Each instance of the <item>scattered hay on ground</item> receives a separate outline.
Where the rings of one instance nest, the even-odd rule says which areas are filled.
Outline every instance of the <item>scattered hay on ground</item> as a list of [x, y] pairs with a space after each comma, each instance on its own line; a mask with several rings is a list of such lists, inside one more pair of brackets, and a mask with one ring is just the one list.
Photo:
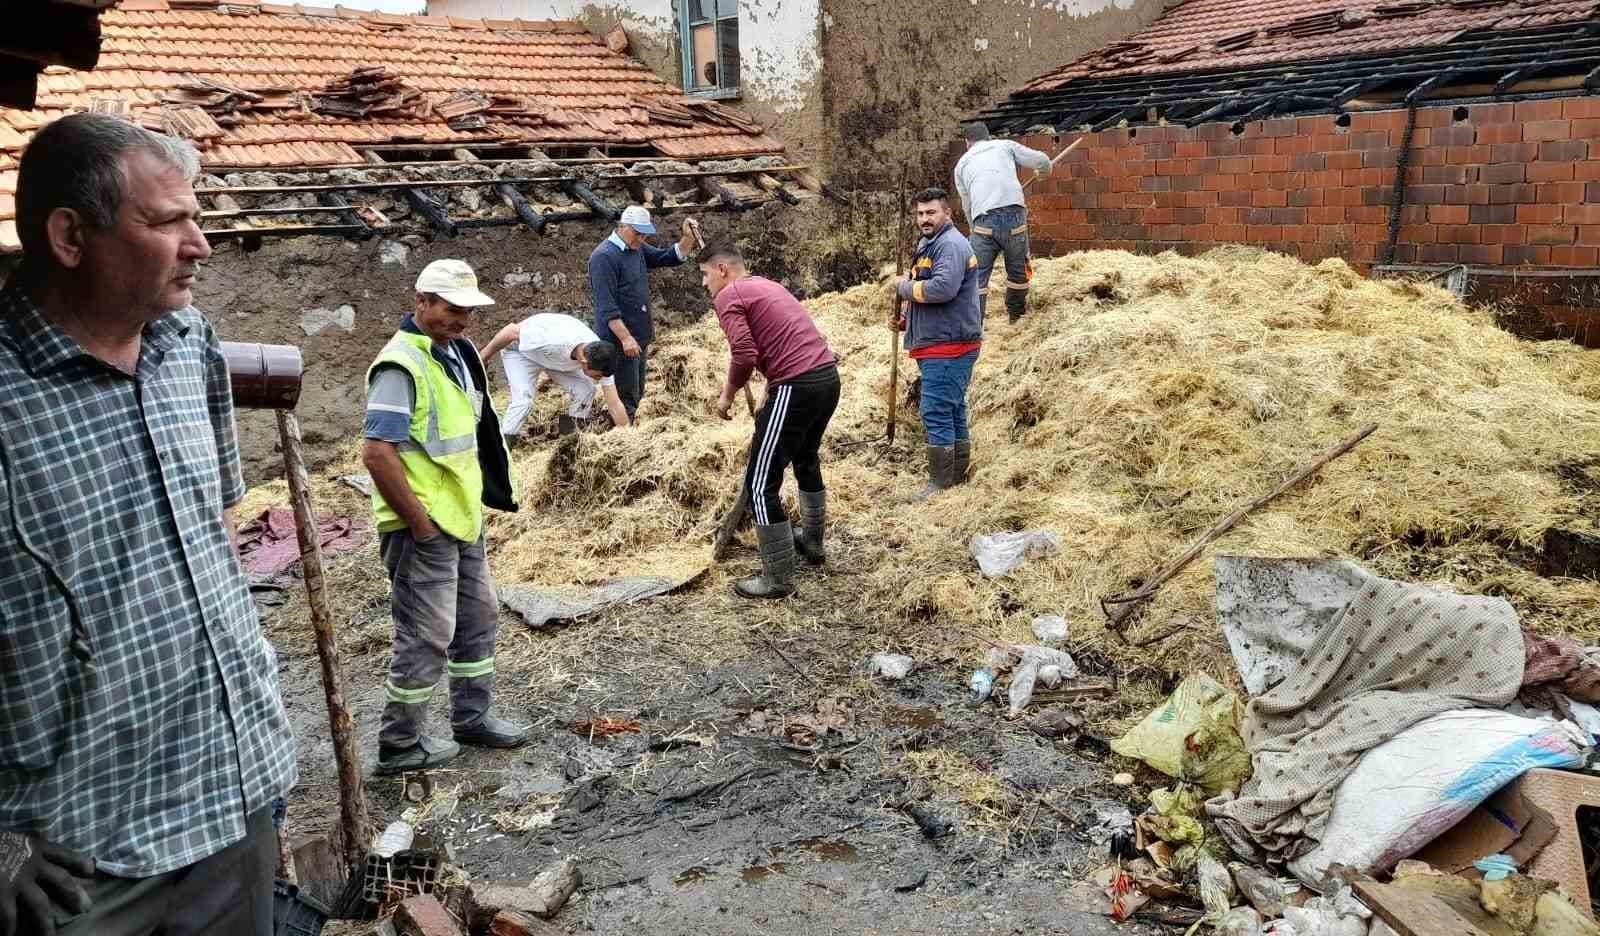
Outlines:
[[[901, 406], [897, 452], [867, 442], [884, 434], [888, 374], [885, 294], [869, 285], [807, 304], [843, 361], [844, 393], [824, 453], [834, 535], [851, 541], [856, 588], [887, 633], [945, 635], [943, 624], [1002, 639], [1024, 640], [1033, 614], [1063, 613], [1072, 624], [1074, 649], [1095, 651], [1111, 664], [1154, 672], [1228, 671], [1212, 608], [1214, 583], [1204, 558], [1163, 590], [1129, 631], [1134, 641], [1187, 622], [1192, 632], [1147, 648], [1127, 648], [1104, 632], [1096, 599], [1127, 589], [1227, 512], [1369, 420], [1381, 424], [1378, 433], [1302, 487], [1251, 518], [1207, 551], [1276, 556], [1343, 556], [1386, 574], [1507, 595], [1534, 626], [1600, 637], [1600, 587], [1537, 577], [1525, 562], [1548, 526], [1590, 528], [1595, 496], [1584, 467], [1600, 464], [1600, 363], [1572, 344], [1521, 342], [1436, 287], [1366, 280], [1337, 259], [1314, 266], [1256, 249], [1228, 248], [1197, 258], [1090, 251], [1037, 264], [1032, 311], [1019, 328], [991, 320], [970, 395], [975, 449], [972, 481], [924, 508], [892, 506], [888, 497], [919, 482], [921, 429], [913, 409]], [[492, 519], [499, 571], [508, 581], [591, 582], [621, 574], [666, 574], [706, 560], [707, 544], [741, 477], [750, 428], [747, 416], [725, 424], [708, 413], [726, 365], [726, 347], [713, 318], [664, 336], [652, 353], [652, 381], [639, 428], [573, 440], [519, 460], [519, 479], [533, 509]], [[998, 581], [981, 578], [967, 548], [972, 534], [1038, 527], [1054, 529], [1063, 549]], [[902, 388], [916, 370], [903, 361]]]

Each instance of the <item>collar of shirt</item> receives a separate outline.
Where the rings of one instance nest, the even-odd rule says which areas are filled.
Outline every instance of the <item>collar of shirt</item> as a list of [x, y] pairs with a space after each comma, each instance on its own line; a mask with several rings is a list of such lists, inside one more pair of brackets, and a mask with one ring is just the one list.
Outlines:
[[[443, 346], [436, 342], [432, 344], [432, 354], [443, 366], [460, 388], [464, 390], [468, 389], [470, 377], [466, 370], [466, 364], [460, 356], [462, 352], [454, 340]], [[401, 331], [426, 336], [425, 332], [414, 322], [414, 316], [408, 313], [403, 317], [400, 327]]]
[[607, 239], [607, 241], [625, 253], [629, 249], [625, 243], [615, 231]]
[[[80, 357], [88, 357], [110, 370], [115, 370], [92, 356], [74, 339], [49, 321], [42, 309], [20, 286], [13, 284], [6, 287], [0, 297], [0, 309], [4, 309], [7, 338], [18, 350], [20, 359], [31, 375], [37, 377]], [[189, 327], [175, 311], [145, 325], [140, 355], [140, 370], [144, 370], [146, 360], [160, 361], [166, 352], [188, 333]], [[140, 372], [139, 377], [149, 376]]]

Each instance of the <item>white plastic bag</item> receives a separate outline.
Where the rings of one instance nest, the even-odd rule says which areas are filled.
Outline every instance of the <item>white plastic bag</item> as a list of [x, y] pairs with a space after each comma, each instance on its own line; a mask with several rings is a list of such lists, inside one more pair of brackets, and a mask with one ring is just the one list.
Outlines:
[[914, 661], [912, 657], [904, 655], [888, 653], [878, 653], [870, 658], [868, 666], [869, 674], [893, 681], [905, 678], [910, 672], [914, 665]]
[[1008, 574], [1022, 564], [1026, 559], [1043, 557], [1059, 550], [1059, 541], [1055, 534], [1044, 529], [1020, 532], [1006, 532], [984, 535], [975, 535], [970, 542], [971, 550], [985, 576], [995, 578]]
[[1288, 869], [1304, 883], [1315, 887], [1330, 864], [1339, 863], [1364, 874], [1388, 869], [1447, 830], [1490, 795], [1531, 768], [1570, 768], [1583, 764], [1586, 739], [1580, 729], [1567, 722], [1551, 723], [1486, 709], [1466, 709], [1440, 714], [1421, 722], [1364, 754], [1354, 771], [1339, 785], [1327, 828], [1316, 848], [1289, 863]]

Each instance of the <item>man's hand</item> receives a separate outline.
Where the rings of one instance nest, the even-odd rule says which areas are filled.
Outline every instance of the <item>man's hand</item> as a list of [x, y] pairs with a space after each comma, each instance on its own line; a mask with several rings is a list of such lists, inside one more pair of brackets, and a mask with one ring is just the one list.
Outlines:
[[63, 847], [44, 842], [36, 837], [13, 832], [0, 832], [0, 936], [21, 936], [25, 934], [52, 936], [56, 933], [51, 910], [52, 902], [75, 915], [88, 911], [91, 903], [86, 891], [74, 877], [91, 878], [95, 869], [93, 860]]
[[715, 410], [718, 416], [724, 420], [731, 420], [731, 410], [733, 403], [733, 390], [729, 387], [725, 386], [721, 392], [715, 406]]
[[699, 233], [698, 222], [693, 219], [685, 219], [681, 227], [681, 232], [678, 247], [683, 256], [692, 258], [703, 245], [703, 241]]
[[630, 335], [622, 338], [622, 349], [625, 356], [629, 358], [638, 358], [641, 353], [641, 348], [635, 339]]
[[419, 542], [431, 539], [442, 534], [440, 528], [429, 517], [425, 516], [420, 524], [410, 528], [414, 541]]

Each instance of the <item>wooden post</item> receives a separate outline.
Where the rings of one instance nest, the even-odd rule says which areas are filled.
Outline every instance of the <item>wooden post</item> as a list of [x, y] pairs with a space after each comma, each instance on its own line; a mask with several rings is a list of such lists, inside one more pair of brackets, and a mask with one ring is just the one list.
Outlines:
[[[444, 208], [430, 197], [425, 190], [418, 188], [405, 188], [403, 194], [405, 199], [412, 209], [422, 216], [431, 226], [450, 237], [456, 236], [457, 230], [455, 223], [450, 219]], [[388, 165], [383, 158], [376, 153], [369, 150], [364, 152], [367, 162], [376, 165]]]
[[362, 859], [368, 839], [367, 811], [356, 734], [346, 701], [348, 693], [326, 597], [326, 584], [316, 517], [313, 508], [297, 418], [291, 411], [277, 410], [277, 418], [301, 556], [302, 569], [321, 668], [340, 785], [341, 847], [347, 866], [353, 871]]
[[[888, 445], [892, 447], [896, 436], [898, 386], [898, 366], [900, 355], [900, 332], [898, 322], [900, 316], [901, 302], [896, 289], [891, 295], [891, 315], [890, 319], [891, 339], [891, 370], [888, 397], [888, 415], [886, 433]], [[903, 168], [899, 189], [899, 221], [896, 231], [897, 252], [896, 279], [905, 272], [906, 205], [905, 176]]]
[[[495, 190], [505, 204], [513, 209], [525, 226], [539, 234], [544, 233], [547, 222], [527, 201], [521, 193], [508, 183], [501, 182], [494, 185]], [[452, 152], [458, 159], [465, 162], [476, 162], [479, 158], [468, 149], [458, 148]]]

